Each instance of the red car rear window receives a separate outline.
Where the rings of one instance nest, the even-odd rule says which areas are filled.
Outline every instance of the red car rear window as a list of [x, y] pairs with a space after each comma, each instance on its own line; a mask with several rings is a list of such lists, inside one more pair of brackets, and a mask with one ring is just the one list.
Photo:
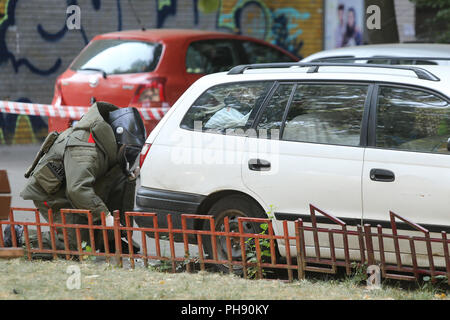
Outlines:
[[71, 70], [97, 70], [109, 74], [115, 74], [136, 73], [149, 72], [154, 70], [159, 62], [162, 50], [162, 45], [158, 43], [145, 42], [133, 40], [104, 39], [93, 42], [76, 58], [71, 66]]

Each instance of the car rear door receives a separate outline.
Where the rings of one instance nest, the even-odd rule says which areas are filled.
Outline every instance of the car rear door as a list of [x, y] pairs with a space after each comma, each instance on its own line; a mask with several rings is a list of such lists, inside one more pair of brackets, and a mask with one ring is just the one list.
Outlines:
[[275, 228], [281, 231], [281, 220], [295, 220], [299, 218], [309, 221], [309, 204], [313, 205], [348, 222], [360, 223], [362, 217], [361, 176], [363, 164], [365, 133], [365, 119], [367, 119], [368, 97], [371, 86], [365, 83], [334, 83], [280, 82], [265, 104], [255, 128], [258, 136], [248, 138], [242, 166], [242, 174], [245, 185], [266, 205], [266, 209], [272, 208], [276, 220]]
[[450, 153], [448, 149], [448, 141], [450, 137], [450, 107], [448, 98], [439, 93], [421, 88], [383, 84], [376, 87], [371, 114], [370, 129], [370, 144], [365, 153], [363, 173], [363, 192], [364, 222], [374, 226], [378, 224], [389, 227], [389, 211], [393, 211], [403, 217], [425, 226], [431, 231], [441, 231], [445, 227], [450, 230]]

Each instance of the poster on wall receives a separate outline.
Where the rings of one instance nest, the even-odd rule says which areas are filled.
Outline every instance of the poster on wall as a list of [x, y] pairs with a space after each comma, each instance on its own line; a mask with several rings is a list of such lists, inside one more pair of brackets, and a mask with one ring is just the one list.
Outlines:
[[326, 50], [331, 49], [359, 45], [363, 44], [364, 0], [325, 0], [324, 29], [324, 47]]

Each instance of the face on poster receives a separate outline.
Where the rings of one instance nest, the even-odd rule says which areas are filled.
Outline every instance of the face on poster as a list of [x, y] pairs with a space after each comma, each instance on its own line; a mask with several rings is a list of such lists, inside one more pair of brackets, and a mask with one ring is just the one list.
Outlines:
[[324, 46], [326, 50], [336, 48], [360, 45], [363, 43], [363, 30], [364, 8], [364, 0], [325, 0], [325, 19], [324, 23], [325, 29], [325, 37]]

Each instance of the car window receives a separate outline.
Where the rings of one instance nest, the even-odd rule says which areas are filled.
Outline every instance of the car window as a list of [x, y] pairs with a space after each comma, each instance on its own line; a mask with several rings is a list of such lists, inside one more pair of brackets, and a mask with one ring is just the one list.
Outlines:
[[185, 129], [194, 130], [198, 130], [221, 133], [232, 133], [237, 129], [241, 129], [245, 130], [250, 127], [251, 119], [253, 119], [259, 106], [273, 83], [269, 81], [225, 84], [212, 87], [202, 94], [194, 103], [184, 116], [180, 126]]
[[450, 106], [448, 102], [441, 98], [429, 92], [415, 89], [384, 86], [379, 89], [377, 108], [376, 146], [382, 148], [422, 152], [428, 152], [448, 154], [450, 153], [447, 149], [447, 144], [450, 137]]
[[186, 73], [202, 74], [206, 74], [218, 72], [227, 71], [234, 66], [239, 64], [238, 54], [236, 52], [234, 41], [223, 39], [217, 40], [205, 40], [193, 42], [189, 45], [186, 55]]
[[360, 143], [360, 137], [362, 118], [368, 86], [364, 85], [342, 84], [298, 84], [295, 90], [293, 98], [287, 115], [282, 134], [282, 140], [320, 143], [353, 146], [358, 146]]
[[272, 137], [271, 133], [275, 134], [278, 133], [278, 140], [279, 138], [279, 133], [281, 130], [283, 118], [287, 105], [289, 99], [293, 90], [294, 84], [280, 84], [265, 106], [258, 123], [256, 127], [258, 135], [261, 138], [267, 137], [268, 138]]
[[104, 39], [92, 42], [74, 61], [71, 67], [72, 70], [92, 69], [106, 72], [108, 74], [114, 74], [137, 73], [153, 71], [156, 67], [160, 58], [162, 50], [162, 45], [157, 43], [145, 42], [130, 40]]
[[244, 49], [246, 57], [246, 63], [254, 64], [255, 63], [285, 62], [291, 62], [296, 61], [289, 56], [278, 50], [266, 45], [250, 41], [240, 41]]

